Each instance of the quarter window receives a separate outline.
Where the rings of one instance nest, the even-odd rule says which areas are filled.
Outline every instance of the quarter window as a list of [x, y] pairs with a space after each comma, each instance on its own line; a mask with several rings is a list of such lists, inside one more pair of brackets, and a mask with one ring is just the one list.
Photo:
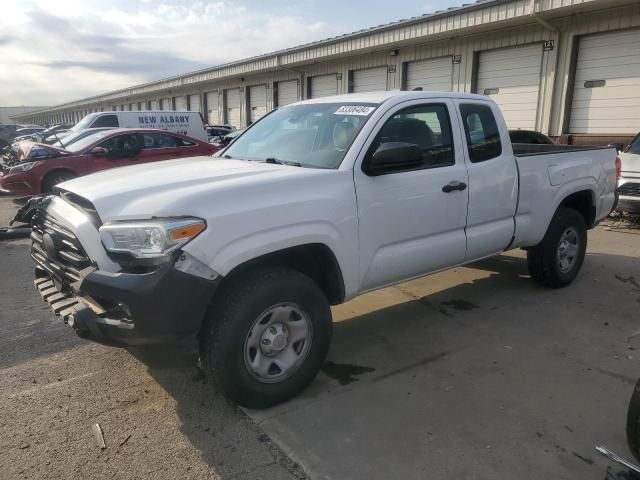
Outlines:
[[95, 120], [91, 126], [92, 128], [105, 127], [113, 127], [115, 128], [119, 126], [117, 115], [101, 115]]
[[172, 148], [189, 146], [193, 146], [195, 143], [180, 138], [165, 134], [155, 133], [143, 133], [143, 143], [145, 149], [168, 148]]
[[466, 138], [470, 161], [475, 163], [485, 161], [500, 156], [502, 152], [502, 147], [498, 127], [492, 111], [490, 107], [486, 105], [476, 104], [462, 104], [460, 107]]
[[410, 170], [442, 167], [454, 165], [455, 161], [450, 121], [447, 106], [440, 104], [431, 104], [408, 107], [398, 112], [389, 119], [381, 129], [368, 152], [369, 159], [381, 145], [390, 142], [399, 142], [417, 145], [422, 151], [422, 165]]

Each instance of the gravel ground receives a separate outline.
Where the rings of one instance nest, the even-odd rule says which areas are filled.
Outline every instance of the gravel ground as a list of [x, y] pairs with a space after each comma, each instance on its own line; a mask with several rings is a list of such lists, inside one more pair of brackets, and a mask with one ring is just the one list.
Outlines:
[[[32, 285], [33, 266], [28, 256], [29, 243], [26, 239], [0, 242], [0, 306], [0, 424], [0, 479], [166, 479], [304, 479], [305, 475], [300, 467], [287, 458], [244, 413], [229, 403], [212, 388], [194, 366], [194, 360], [166, 350], [130, 351], [102, 346], [77, 338], [70, 329], [54, 318]], [[9, 198], [0, 196], [0, 225], [6, 225], [17, 205]], [[91, 431], [96, 422], [102, 427], [107, 448], [101, 451]]]

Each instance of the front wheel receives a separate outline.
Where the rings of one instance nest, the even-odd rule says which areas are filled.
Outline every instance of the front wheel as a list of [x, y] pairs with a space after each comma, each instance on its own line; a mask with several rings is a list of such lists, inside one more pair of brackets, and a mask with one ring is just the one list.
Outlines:
[[226, 396], [242, 406], [253, 408], [265, 408], [292, 398], [306, 387], [314, 378], [325, 360], [329, 348], [332, 329], [331, 311], [325, 295], [315, 282], [305, 275], [290, 269], [278, 267], [256, 269], [237, 276], [224, 286], [211, 308], [201, 336], [201, 359], [205, 371], [221, 389]]
[[543, 285], [552, 288], [560, 288], [568, 285], [575, 279], [581, 268], [585, 257], [587, 242], [587, 233], [585, 221], [581, 214], [573, 209], [560, 207], [555, 214], [542, 241], [534, 247], [529, 249], [527, 257], [529, 273], [537, 281]]
[[75, 174], [71, 172], [62, 170], [64, 171], [56, 171], [51, 173], [43, 180], [42, 189], [42, 193], [52, 193], [55, 186], [66, 181], [76, 178]]

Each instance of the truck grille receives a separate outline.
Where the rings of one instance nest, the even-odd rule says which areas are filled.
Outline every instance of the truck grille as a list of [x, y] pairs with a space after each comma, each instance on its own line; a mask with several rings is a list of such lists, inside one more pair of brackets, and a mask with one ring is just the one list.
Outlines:
[[618, 188], [617, 190], [620, 195], [627, 196], [633, 196], [640, 197], [640, 183], [626, 183]]
[[64, 286], [79, 281], [81, 277], [81, 270], [91, 266], [91, 262], [75, 235], [46, 213], [40, 211], [33, 217], [31, 238], [32, 242], [31, 256], [38, 266], [48, 273], [52, 277], [58, 280]]

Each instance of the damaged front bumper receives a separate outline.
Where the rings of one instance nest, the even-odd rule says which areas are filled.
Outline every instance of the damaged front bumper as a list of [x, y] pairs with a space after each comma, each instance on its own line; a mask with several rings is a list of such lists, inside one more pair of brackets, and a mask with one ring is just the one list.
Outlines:
[[83, 271], [79, 280], [72, 286], [67, 286], [38, 266], [35, 283], [37, 289], [56, 315], [75, 330], [79, 336], [112, 345], [135, 345], [165, 343], [191, 343], [199, 332], [206, 311], [220, 280], [208, 280], [179, 271], [170, 265], [150, 273], [136, 274], [102, 272], [97, 270]]
[[32, 241], [31, 256], [36, 265], [36, 287], [56, 315], [69, 325], [82, 337], [109, 344], [133, 345], [174, 342], [192, 345], [194, 338], [198, 334], [207, 308], [222, 278], [210, 270], [202, 271], [203, 265], [186, 253], [176, 252], [171, 262], [150, 271], [125, 272], [107, 256], [101, 245], [97, 229], [87, 214], [58, 198], [46, 197], [37, 201], [24, 212], [32, 226], [31, 237]]

